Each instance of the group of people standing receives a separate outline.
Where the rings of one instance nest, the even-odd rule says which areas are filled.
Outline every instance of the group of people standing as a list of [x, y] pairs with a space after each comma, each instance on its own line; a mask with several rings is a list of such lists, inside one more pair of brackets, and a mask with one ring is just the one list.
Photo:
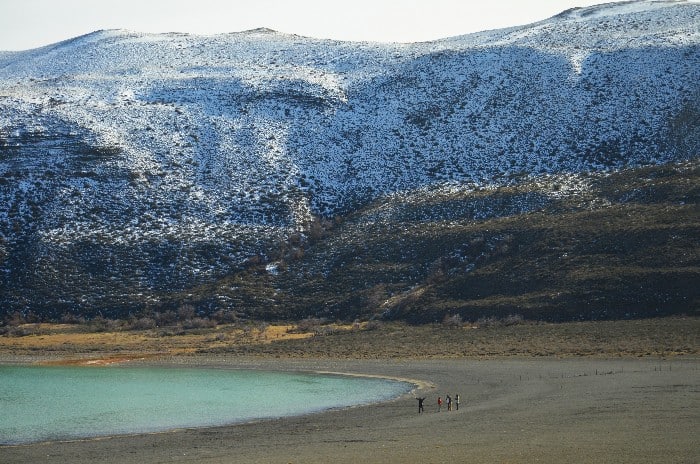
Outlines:
[[[454, 399], [447, 393], [445, 400], [448, 412], [453, 410], [453, 403], [456, 410], [459, 410], [459, 406], [460, 400], [459, 394], [455, 395]], [[417, 397], [418, 405], [418, 412], [420, 413], [424, 412], [424, 401], [427, 397]], [[443, 400], [441, 396], [438, 396], [437, 402], [438, 412], [440, 412], [443, 404]]]

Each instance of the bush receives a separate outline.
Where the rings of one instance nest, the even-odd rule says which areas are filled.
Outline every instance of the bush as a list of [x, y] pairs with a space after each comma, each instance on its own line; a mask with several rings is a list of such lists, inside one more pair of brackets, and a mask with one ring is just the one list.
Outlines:
[[217, 324], [216, 321], [205, 318], [196, 317], [194, 318], [185, 320], [181, 322], [182, 329], [196, 329], [211, 328], [216, 327]]
[[496, 327], [502, 327], [523, 324], [525, 321], [522, 315], [518, 314], [512, 314], [503, 318], [491, 317], [482, 317], [476, 321], [476, 325], [481, 328]]
[[455, 315], [445, 315], [444, 319], [443, 320], [443, 325], [450, 328], [457, 328], [462, 327], [463, 323], [463, 321], [461, 315], [457, 314]]
[[17, 326], [9, 326], [4, 329], [6, 330], [5, 334], [10, 337], [22, 337], [34, 334], [33, 332], [25, 327]]
[[102, 316], [97, 316], [88, 322], [88, 330], [95, 332], [103, 332], [107, 331], [107, 325], [108, 321]]
[[156, 322], [159, 327], [173, 324], [178, 320], [178, 316], [173, 310], [168, 310], [163, 312], [156, 312], [154, 315]]
[[189, 304], [181, 305], [178, 310], [177, 315], [178, 320], [182, 321], [189, 320], [194, 318], [196, 313], [195, 311], [195, 307]]
[[381, 321], [377, 320], [371, 320], [369, 321], [368, 321], [365, 327], [365, 330], [371, 331], [372, 330], [378, 330], [382, 328], [384, 324]]
[[79, 315], [74, 314], [70, 313], [66, 313], [61, 317], [60, 322], [64, 324], [83, 324], [86, 322], [85, 318]]
[[519, 325], [524, 323], [524, 319], [522, 315], [518, 314], [510, 314], [512, 315], [508, 315], [503, 321], [503, 324], [507, 326], [514, 325]]
[[238, 318], [237, 314], [233, 311], [229, 310], [220, 309], [210, 316], [215, 321], [220, 324], [229, 323], [233, 323], [238, 322]]
[[156, 328], [156, 322], [154, 318], [148, 317], [141, 317], [143, 318], [134, 319], [129, 322], [128, 327], [132, 330], [147, 330]]
[[322, 326], [327, 323], [327, 320], [322, 318], [307, 318], [298, 322], [295, 327], [289, 330], [290, 333], [318, 333], [322, 331]]

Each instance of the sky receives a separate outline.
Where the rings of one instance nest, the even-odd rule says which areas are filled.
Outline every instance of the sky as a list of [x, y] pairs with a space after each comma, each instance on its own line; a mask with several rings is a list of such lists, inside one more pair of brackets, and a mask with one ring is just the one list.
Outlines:
[[278, 31], [312, 37], [355, 41], [410, 42], [425, 41], [486, 30], [526, 24], [548, 18], [569, 8], [604, 3], [605, 0], [305, 0], [55, 0], [0, 0], [0, 50], [23, 50], [46, 45], [102, 29], [125, 29], [141, 32], [185, 32], [199, 34], [211, 34], [243, 31], [259, 27], [267, 27]]

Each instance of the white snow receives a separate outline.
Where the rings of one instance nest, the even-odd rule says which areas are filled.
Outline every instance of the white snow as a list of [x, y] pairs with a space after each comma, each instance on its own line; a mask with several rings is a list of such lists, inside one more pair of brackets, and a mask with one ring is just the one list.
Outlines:
[[[233, 249], [240, 237], [282, 236], [306, 228], [314, 214], [333, 216], [383, 196], [405, 195], [431, 188], [480, 188], [513, 183], [523, 175], [573, 176], [556, 195], [579, 188], [575, 173], [665, 161], [686, 157], [671, 134], [682, 108], [697, 108], [700, 77], [700, 4], [695, 2], [643, 1], [576, 9], [532, 25], [413, 44], [348, 43], [312, 39], [265, 30], [210, 36], [143, 34], [125, 30], [101, 31], [46, 47], [19, 53], [0, 53], [0, 149], [19, 147], [0, 158], [0, 174], [9, 180], [0, 186], [0, 233], [8, 238], [18, 223], [11, 216], [33, 202], [42, 204], [39, 222], [41, 237], [49, 243], [64, 243], [86, 238], [127, 244], [160, 240], [227, 241]], [[99, 151], [99, 155], [76, 154], [73, 144]]]

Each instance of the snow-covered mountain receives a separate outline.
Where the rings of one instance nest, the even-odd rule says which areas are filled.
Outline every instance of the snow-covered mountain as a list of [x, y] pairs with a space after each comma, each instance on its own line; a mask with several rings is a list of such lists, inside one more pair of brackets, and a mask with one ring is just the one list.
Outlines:
[[318, 217], [345, 215], [372, 201], [438, 188], [467, 189], [512, 184], [525, 176], [566, 175], [697, 158], [700, 151], [700, 3], [685, 1], [631, 1], [570, 10], [539, 23], [415, 44], [353, 43], [311, 39], [262, 29], [222, 35], [144, 34], [120, 30], [101, 31], [33, 50], [0, 54], [0, 286], [4, 308], [28, 309], [40, 302], [58, 307], [113, 307], [137, 295], [145, 305], [171, 289], [183, 289], [232, 272], [252, 256], [269, 254], [269, 245], [296, 235], [303, 241]]

